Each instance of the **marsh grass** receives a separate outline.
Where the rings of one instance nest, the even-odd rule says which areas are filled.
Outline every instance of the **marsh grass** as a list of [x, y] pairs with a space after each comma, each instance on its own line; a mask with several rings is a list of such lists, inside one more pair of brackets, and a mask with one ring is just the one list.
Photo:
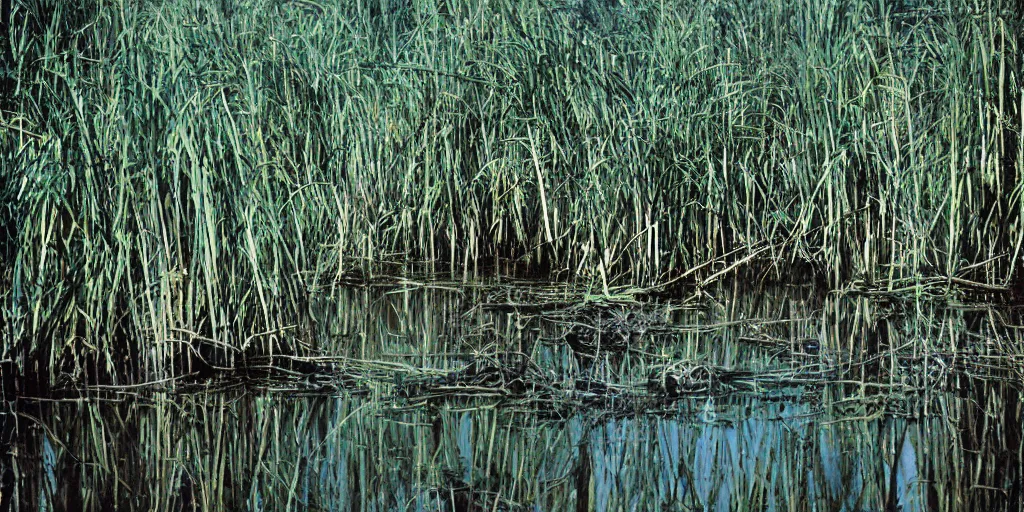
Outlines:
[[539, 509], [711, 508], [1009, 510], [1021, 499], [1020, 398], [1024, 352], [1021, 203], [1024, 160], [1021, 78], [1024, 15], [1013, 1], [957, 2], [601, 1], [102, 1], [3, 0], [0, 82], [0, 370], [6, 409], [0, 412], [0, 503], [28, 510], [116, 507], [128, 509]]
[[145, 2], [13, 0], [0, 102], [4, 359], [53, 384], [62, 374], [81, 382], [122, 384], [186, 375], [192, 342], [222, 347], [226, 367], [255, 346], [262, 355], [304, 352], [281, 333], [305, 326], [317, 291], [342, 283], [392, 279], [411, 267], [464, 280], [495, 274], [527, 274], [574, 282], [605, 295], [629, 286], [683, 293], [747, 267], [759, 279], [791, 279], [880, 291], [904, 290], [928, 278], [1005, 294], [1020, 285], [1022, 151], [1021, 14], [1013, 2], [991, 1], [967, 9], [942, 2], [891, 5], [867, 1], [789, 2], [595, 2], [253, 1]]

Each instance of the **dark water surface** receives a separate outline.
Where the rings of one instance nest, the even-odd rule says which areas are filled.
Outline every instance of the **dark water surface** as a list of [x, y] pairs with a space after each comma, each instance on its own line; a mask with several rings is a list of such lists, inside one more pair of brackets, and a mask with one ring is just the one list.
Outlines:
[[[75, 387], [8, 402], [1, 417], [4, 441], [2, 500], [17, 510], [802, 510], [1018, 510], [1021, 506], [1021, 378], [1013, 311], [949, 300], [895, 300], [784, 287], [767, 294], [719, 294], [672, 300], [647, 295], [639, 302], [601, 300], [565, 290], [523, 284], [474, 288], [408, 283], [398, 286], [338, 289], [311, 310], [312, 320], [280, 343], [306, 346], [306, 353], [287, 358], [270, 351], [230, 354], [197, 344], [196, 376], [141, 386]], [[234, 371], [219, 370], [234, 355]]]
[[932, 400], [933, 413], [923, 415], [923, 402], [895, 417], [869, 405], [855, 415], [826, 412], [816, 403], [829, 393], [805, 401], [756, 399], [688, 401], [660, 414], [617, 418], [582, 412], [560, 420], [479, 402], [403, 409], [352, 397], [301, 397], [248, 393], [221, 393], [174, 397], [163, 394], [118, 403], [97, 401], [41, 405], [38, 413], [47, 420], [20, 418], [23, 438], [18, 442], [16, 499], [34, 510], [118, 509], [379, 510], [612, 510], [688, 509], [693, 510], [884, 510], [893, 504], [903, 510], [1015, 509], [1019, 499], [1019, 417], [1010, 418], [965, 399], [938, 396]]

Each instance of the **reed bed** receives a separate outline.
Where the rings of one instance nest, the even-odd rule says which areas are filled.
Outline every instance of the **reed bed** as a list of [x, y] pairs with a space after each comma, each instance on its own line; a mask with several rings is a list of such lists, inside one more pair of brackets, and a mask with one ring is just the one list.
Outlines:
[[1024, 287], [1021, 207], [1024, 202], [1024, 10], [1014, 0], [944, 1], [364, 0], [329, 2], [314, 0], [0, 0], [0, 509], [290, 510], [295, 509], [561, 510], [654, 509], [1016, 510], [1022, 488], [1020, 399], [1024, 381]]
[[83, 381], [120, 385], [174, 378], [186, 374], [184, 332], [239, 355], [258, 345], [260, 354], [301, 353], [299, 345], [281, 345], [282, 332], [310, 324], [309, 307], [319, 291], [344, 283], [394, 282], [412, 269], [465, 281], [498, 274], [532, 275], [578, 284], [605, 296], [629, 287], [685, 294], [743, 268], [758, 279], [816, 280], [829, 286], [904, 293], [922, 279], [1013, 297], [1020, 286], [1022, 133], [1021, 54], [1022, 15], [1016, 2], [994, 0], [965, 6], [943, 2], [623, 1], [373, 1], [339, 2], [242, 0], [149, 2], [9, 0], [0, 83], [0, 235], [4, 360], [50, 384], [63, 372]]

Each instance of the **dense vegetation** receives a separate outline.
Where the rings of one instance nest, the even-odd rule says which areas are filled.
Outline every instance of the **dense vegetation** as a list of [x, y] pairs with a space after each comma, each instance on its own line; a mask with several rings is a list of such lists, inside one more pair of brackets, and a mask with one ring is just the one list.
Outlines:
[[1020, 285], [1024, 161], [1021, 78], [1024, 25], [1016, 2], [629, 0], [524, 1], [378, 0], [343, 2], [244, 0], [107, 1], [12, 0], [0, 74], [0, 296], [5, 359], [30, 374], [120, 383], [166, 378], [180, 371], [183, 336], [225, 349], [298, 350], [298, 338], [276, 338], [281, 329], [305, 322], [311, 297], [324, 287], [423, 270], [467, 279], [497, 273], [524, 273], [589, 285], [600, 293], [704, 283], [741, 268], [762, 279], [816, 280], [829, 286], [890, 290], [924, 282], [952, 283], [998, 294]]

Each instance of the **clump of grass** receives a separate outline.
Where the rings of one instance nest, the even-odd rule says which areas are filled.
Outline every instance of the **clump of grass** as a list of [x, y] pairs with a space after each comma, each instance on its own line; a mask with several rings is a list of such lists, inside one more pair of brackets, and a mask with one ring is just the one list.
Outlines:
[[464, 278], [513, 270], [611, 287], [665, 285], [699, 267], [698, 280], [742, 264], [791, 278], [790, 269], [807, 269], [825, 283], [887, 289], [920, 277], [952, 277], [1002, 290], [1020, 281], [1022, 172], [1021, 15], [1009, 0], [969, 9], [932, 1], [913, 8], [850, 0], [796, 4], [776, 1], [734, 2], [569, 1], [359, 2], [180, 1], [131, 3], [12, 0], [0, 107], [0, 214], [10, 221], [3, 235], [5, 355], [56, 380], [60, 374], [115, 383], [179, 376], [200, 338], [228, 368], [250, 353], [303, 352], [279, 333], [307, 321], [312, 289], [356, 276], [363, 281], [379, 274], [382, 264], [415, 265]]

